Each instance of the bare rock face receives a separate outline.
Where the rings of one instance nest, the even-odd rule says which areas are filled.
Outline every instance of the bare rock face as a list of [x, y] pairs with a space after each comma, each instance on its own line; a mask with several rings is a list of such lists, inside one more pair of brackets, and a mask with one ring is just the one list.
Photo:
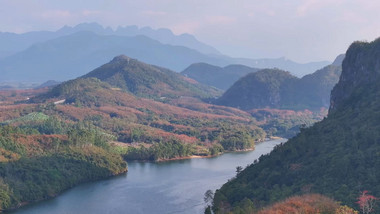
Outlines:
[[331, 93], [330, 106], [329, 112], [334, 112], [343, 105], [351, 95], [353, 91], [359, 87], [362, 87], [375, 84], [379, 78], [380, 74], [380, 38], [370, 43], [366, 42], [355, 42], [351, 45], [347, 51], [345, 58], [342, 64], [343, 69], [338, 83], [333, 89]]

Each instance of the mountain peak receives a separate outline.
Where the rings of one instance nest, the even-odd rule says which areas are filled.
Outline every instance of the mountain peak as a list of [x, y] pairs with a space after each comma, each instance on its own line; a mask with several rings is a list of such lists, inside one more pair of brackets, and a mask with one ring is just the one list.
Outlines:
[[341, 66], [343, 61], [345, 57], [345, 54], [341, 54], [337, 56], [332, 64], [332, 65]]
[[137, 60], [131, 58], [125, 55], [119, 55], [115, 57], [114, 57], [111, 62], [112, 63], [128, 63], [132, 60], [137, 61]]
[[145, 63], [129, 57], [125, 55], [120, 55], [113, 58], [113, 60], [81, 77], [84, 78], [89, 78], [93, 77], [110, 84], [111, 86], [116, 87], [129, 92], [137, 96], [143, 97], [154, 98], [166, 97], [167, 98], [176, 98], [180, 96], [209, 97], [220, 95], [219, 91], [212, 88], [190, 82], [184, 77], [178, 73], [167, 69]]
[[344, 106], [355, 90], [359, 88], [368, 88], [377, 84], [380, 76], [380, 59], [380, 37], [372, 42], [354, 42], [349, 48], [346, 53], [342, 64], [343, 70], [339, 80], [338, 84], [336, 84], [331, 93], [330, 112], [334, 111], [342, 106]]
[[248, 110], [254, 108], [277, 107], [281, 107], [281, 95], [285, 84], [291, 84], [299, 78], [291, 75], [289, 72], [277, 69], [264, 69], [253, 73], [250, 73], [245, 76], [241, 78], [230, 87], [223, 95], [223, 96], [216, 100], [216, 104], [229, 106], [233, 107], [237, 107]]

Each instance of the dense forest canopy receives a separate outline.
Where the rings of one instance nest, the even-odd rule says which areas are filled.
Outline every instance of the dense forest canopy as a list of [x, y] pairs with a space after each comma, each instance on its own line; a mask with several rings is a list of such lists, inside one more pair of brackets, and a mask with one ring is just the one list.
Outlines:
[[269, 155], [262, 156], [257, 163], [251, 165], [244, 170], [234, 179], [226, 184], [216, 193], [213, 206], [215, 213], [222, 213], [233, 210], [243, 200], [248, 199], [258, 208], [296, 194], [310, 193], [321, 193], [350, 206], [358, 208], [356, 201], [362, 191], [366, 190], [376, 197], [380, 196], [380, 186], [377, 179], [380, 175], [380, 165], [378, 156], [380, 136], [378, 131], [380, 127], [378, 122], [380, 117], [380, 80], [379, 76], [380, 72], [380, 39], [370, 43], [358, 42], [353, 43], [348, 50], [343, 65], [342, 75], [339, 82], [333, 91], [331, 101], [332, 105], [328, 117], [309, 128], [303, 129], [300, 134], [274, 149]]

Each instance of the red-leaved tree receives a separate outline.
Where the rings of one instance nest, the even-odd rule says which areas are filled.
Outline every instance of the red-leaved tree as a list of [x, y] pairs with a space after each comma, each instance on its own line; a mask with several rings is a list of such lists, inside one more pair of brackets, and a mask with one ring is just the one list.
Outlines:
[[373, 212], [374, 210], [374, 206], [378, 198], [375, 197], [371, 195], [369, 195], [367, 190], [363, 190], [365, 191], [362, 191], [360, 196], [358, 198], [357, 204], [358, 203], [363, 214], [367, 214]]

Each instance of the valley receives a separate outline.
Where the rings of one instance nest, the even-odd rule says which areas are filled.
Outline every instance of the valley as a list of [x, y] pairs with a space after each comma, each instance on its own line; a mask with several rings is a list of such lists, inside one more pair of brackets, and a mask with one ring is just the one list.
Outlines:
[[203, 198], [205, 192], [210, 189], [214, 191], [236, 174], [235, 170], [236, 166], [245, 166], [269, 151], [276, 145], [286, 139], [280, 139], [257, 144], [255, 150], [249, 152], [227, 153], [217, 157], [212, 158], [183, 160], [156, 163], [150, 162], [129, 162], [128, 165], [129, 172], [125, 174], [100, 181], [80, 185], [72, 189], [53, 199], [41, 202], [21, 208], [9, 213], [16, 214], [22, 214], [77, 213], [90, 212], [95, 214], [120, 212], [141, 214], [146, 213], [155, 213], [159, 214], [172, 213], [184, 213], [188, 214], [203, 213], [205, 205]]
[[[2, 193], [7, 200], [3, 202], [2, 209], [14, 208], [33, 202], [49, 198], [72, 186], [88, 181], [92, 181], [126, 172], [127, 168], [126, 161], [161, 161], [185, 159], [193, 157], [212, 157], [228, 152], [254, 150], [256, 144], [280, 133], [284, 136], [291, 136], [298, 132], [297, 126], [309, 122], [309, 125], [318, 120], [319, 113], [298, 113], [291, 111], [265, 109], [261, 110], [244, 111], [236, 108], [211, 104], [210, 100], [222, 95], [223, 91], [214, 87], [208, 86], [164, 68], [144, 63], [126, 56], [121, 55], [83, 76], [60, 83], [47, 83], [35, 89], [23, 90], [6, 90], [1, 92], [2, 105], [0, 117], [3, 132], [2, 155], [2, 184], [6, 191]], [[299, 122], [291, 122], [289, 127], [281, 129], [272, 123], [282, 124], [279, 120], [288, 121], [294, 120]], [[72, 180], [62, 183], [63, 175], [72, 174]], [[23, 174], [30, 174], [29, 169], [31, 165], [36, 165], [32, 175], [24, 178]], [[89, 171], [81, 170], [85, 166]], [[309, 119], [315, 117], [314, 121]]]
[[[379, 213], [380, 141], [380, 38], [375, 39], [377, 22], [368, 22], [379, 13], [363, 15], [377, 7], [375, 3], [367, 3], [365, 7], [344, 1], [333, 3], [329, 1], [247, 2], [190, 2], [154, 1], [92, 2], [84, 7], [85, 2], [74, 3], [69, 0], [61, 5], [49, 1], [20, 3], [5, 0], [0, 15], [0, 87], [0, 213], [127, 213], [284, 214], [293, 213], [360, 214]], [[18, 11], [16, 19], [11, 11]]]

